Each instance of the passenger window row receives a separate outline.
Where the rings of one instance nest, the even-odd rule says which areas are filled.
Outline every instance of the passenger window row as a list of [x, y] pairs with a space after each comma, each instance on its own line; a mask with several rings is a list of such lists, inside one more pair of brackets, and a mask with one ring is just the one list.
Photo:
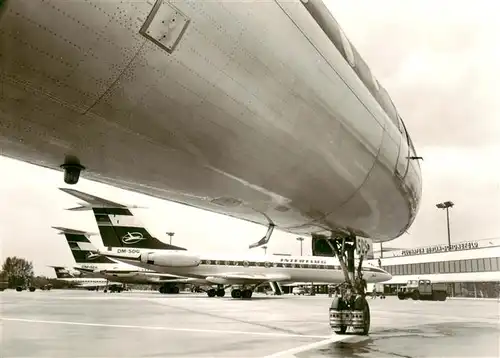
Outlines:
[[398, 265], [393, 265], [383, 266], [383, 269], [387, 271], [392, 275], [419, 275], [430, 274], [453, 273], [479, 272], [500, 271], [500, 257], [496, 257], [492, 258], [487, 258], [471, 259], [421, 263]]

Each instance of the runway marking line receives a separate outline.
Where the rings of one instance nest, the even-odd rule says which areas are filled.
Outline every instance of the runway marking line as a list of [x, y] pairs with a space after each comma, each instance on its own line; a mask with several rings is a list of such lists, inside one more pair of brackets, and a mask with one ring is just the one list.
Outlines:
[[111, 324], [97, 323], [81, 322], [59, 321], [54, 321], [18, 318], [10, 318], [0, 317], [0, 320], [5, 321], [9, 321], [30, 323], [53, 324], [67, 325], [86, 326], [96, 327], [117, 328], [133, 329], [152, 330], [178, 331], [181, 332], [193, 332], [219, 334], [231, 334], [250, 335], [274, 337], [285, 337], [308, 338], [312, 339], [327, 338], [327, 336], [313, 335], [290, 334], [284, 333], [260, 332], [229, 330], [214, 330], [190, 328], [179, 328], [156, 326], [145, 326], [129, 325]]
[[326, 339], [316, 342], [303, 345], [297, 347], [274, 353], [263, 358], [267, 358], [288, 357], [295, 357], [296, 354], [311, 350], [329, 344], [338, 342], [342, 342], [357, 343], [369, 339], [369, 336], [347, 335], [334, 335]]

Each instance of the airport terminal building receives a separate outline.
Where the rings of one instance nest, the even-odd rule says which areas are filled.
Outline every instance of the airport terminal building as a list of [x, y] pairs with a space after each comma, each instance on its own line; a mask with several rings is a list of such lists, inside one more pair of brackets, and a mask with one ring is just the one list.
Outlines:
[[384, 293], [389, 294], [395, 294], [399, 288], [409, 280], [422, 279], [428, 279], [436, 283], [446, 283], [448, 288], [448, 296], [456, 297], [500, 298], [500, 238], [463, 242], [450, 245], [440, 245], [403, 250], [383, 252], [380, 261], [381, 267], [393, 275], [392, 279], [384, 284]]
[[[381, 251], [374, 251], [374, 259], [367, 260], [372, 264], [379, 266], [393, 275], [391, 280], [379, 285], [377, 291], [383, 288], [385, 295], [396, 295], [400, 287], [405, 285], [409, 280], [428, 279], [435, 283], [447, 283], [448, 297], [500, 298], [500, 238], [461, 242], [450, 245], [436, 245], [405, 250]], [[314, 293], [328, 293], [328, 285], [301, 282], [282, 286], [284, 293], [291, 293], [295, 286], [314, 287]], [[368, 284], [368, 294], [372, 289], [374, 284]]]

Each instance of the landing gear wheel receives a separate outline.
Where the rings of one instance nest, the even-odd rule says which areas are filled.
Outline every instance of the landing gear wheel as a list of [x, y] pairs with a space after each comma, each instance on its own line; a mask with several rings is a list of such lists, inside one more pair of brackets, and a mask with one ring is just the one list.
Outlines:
[[248, 289], [246, 289], [242, 291], [242, 298], [245, 299], [250, 299], [252, 297], [253, 291]]
[[208, 297], [215, 297], [216, 293], [216, 290], [214, 289], [209, 289], [207, 292]]
[[241, 298], [242, 294], [242, 291], [239, 289], [235, 289], [231, 291], [231, 294], [232, 298], [238, 299]]
[[181, 291], [180, 290], [179, 287], [176, 286], [172, 288], [172, 293], [177, 294]]
[[362, 316], [358, 323], [356, 327], [358, 334], [363, 335], [368, 335], [370, 327], [370, 311], [368, 302], [365, 297], [357, 297], [354, 303], [354, 311], [360, 313]]
[[165, 292], [165, 287], [161, 286], [159, 289], [159, 292], [162, 294], [166, 293]]
[[364, 320], [363, 321], [363, 330], [361, 333], [361, 335], [368, 335], [370, 327], [371, 320], [370, 313], [370, 309], [368, 303], [366, 303], [366, 304], [363, 311]]
[[342, 320], [342, 311], [346, 308], [343, 299], [336, 297], [332, 302], [330, 309], [330, 324], [335, 334], [345, 334], [347, 330], [347, 325], [341, 324]]
[[224, 297], [225, 295], [225, 290], [223, 289], [217, 289], [216, 294], [219, 297]]
[[[336, 236], [333, 232], [330, 238], [322, 237], [318, 237], [315, 239], [325, 240], [334, 256], [338, 258], [341, 267], [344, 275], [345, 282], [338, 286], [339, 290], [330, 307], [330, 328], [337, 334], [345, 334], [350, 326], [354, 334], [361, 335], [367, 335], [370, 328], [370, 311], [366, 296], [367, 283], [363, 276], [363, 260], [365, 256], [369, 251], [372, 245], [369, 239], [359, 238], [352, 234], [345, 236]], [[357, 264], [355, 261], [355, 252], [359, 253], [358, 254]], [[371, 298], [376, 298], [375, 293]]]

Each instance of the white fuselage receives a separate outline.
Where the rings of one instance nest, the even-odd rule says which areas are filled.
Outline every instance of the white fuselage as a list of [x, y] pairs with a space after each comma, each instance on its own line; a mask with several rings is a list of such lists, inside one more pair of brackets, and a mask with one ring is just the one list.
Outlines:
[[119, 284], [116, 282], [109, 282], [109, 284], [107, 279], [99, 278], [83, 278], [77, 277], [79, 278], [57, 278], [57, 280], [63, 281], [67, 282], [72, 283], [79, 287], [104, 287], [107, 285], [112, 285]]
[[[229, 283], [238, 281], [238, 275], [245, 277], [253, 275], [267, 276], [271, 279], [265, 281], [300, 282], [316, 282], [341, 283], [345, 281], [345, 277], [339, 263], [338, 259], [329, 257], [307, 256], [289, 256], [285, 257], [277, 255], [242, 255], [218, 254], [196, 254], [184, 251], [177, 251], [165, 252], [165, 250], [135, 250], [141, 253], [142, 258], [148, 255], [176, 255], [193, 257], [194, 262], [199, 263], [189, 267], [169, 267], [157, 264], [154, 259], [149, 264], [147, 258], [140, 261], [130, 259], [130, 256], [124, 255], [118, 260], [144, 268], [181, 276], [203, 279], [213, 283]], [[371, 265], [364, 264], [362, 270], [364, 279], [369, 283], [388, 281], [392, 276], [384, 270]], [[228, 275], [227, 282], [224, 282], [224, 275]]]

